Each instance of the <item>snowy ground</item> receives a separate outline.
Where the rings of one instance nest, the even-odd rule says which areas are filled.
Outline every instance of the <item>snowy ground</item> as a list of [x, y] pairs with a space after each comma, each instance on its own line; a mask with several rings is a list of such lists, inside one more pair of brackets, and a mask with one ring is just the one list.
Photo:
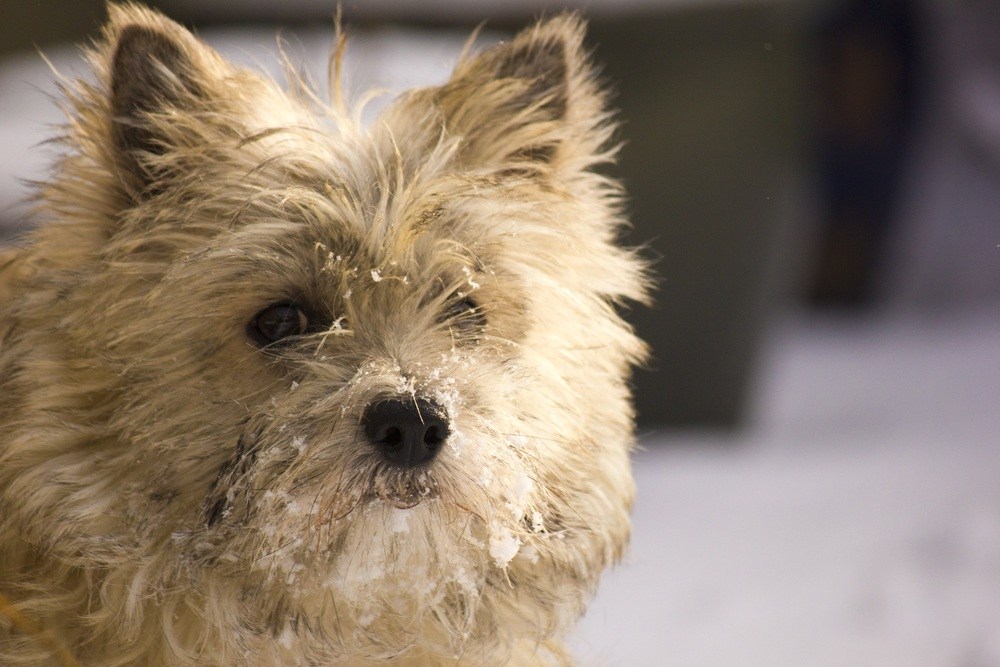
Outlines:
[[762, 371], [753, 427], [738, 435], [662, 433], [648, 437], [634, 464], [639, 489], [631, 554], [625, 564], [607, 576], [575, 639], [582, 665], [777, 666], [997, 666], [1000, 657], [1000, 317], [983, 315], [931, 322], [819, 322], [791, 324], [775, 339]]

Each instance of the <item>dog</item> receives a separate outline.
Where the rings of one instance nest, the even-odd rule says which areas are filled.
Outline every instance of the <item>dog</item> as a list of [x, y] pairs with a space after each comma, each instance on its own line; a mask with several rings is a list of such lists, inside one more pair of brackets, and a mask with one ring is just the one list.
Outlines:
[[[606, 567], [623, 556], [634, 493], [629, 454], [635, 440], [628, 376], [647, 351], [618, 311], [648, 298], [649, 272], [641, 254], [618, 243], [624, 223], [622, 187], [603, 168], [615, 158], [615, 124], [583, 43], [585, 23], [570, 13], [541, 20], [506, 43], [462, 57], [446, 84], [404, 92], [366, 127], [336, 86], [328, 102], [294, 79], [287, 90], [261, 74], [232, 66], [183, 27], [141, 5], [111, 5], [109, 22], [89, 52], [95, 78], [64, 83], [68, 119], [51, 179], [39, 185], [39, 227], [0, 259], [0, 664], [116, 665], [527, 665], [572, 663], [565, 641]], [[332, 64], [337, 71], [345, 42], [338, 28]]]

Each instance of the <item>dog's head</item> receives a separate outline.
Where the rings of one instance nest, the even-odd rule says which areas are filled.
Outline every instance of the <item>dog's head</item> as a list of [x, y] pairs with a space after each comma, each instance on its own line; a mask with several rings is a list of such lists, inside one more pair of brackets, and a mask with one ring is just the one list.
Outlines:
[[[502, 647], [521, 635], [541, 639], [564, 630], [627, 541], [632, 488], [628, 457], [633, 431], [626, 375], [644, 350], [614, 306], [645, 295], [642, 262], [614, 244], [621, 222], [619, 187], [594, 168], [609, 160], [612, 126], [582, 45], [583, 24], [569, 15], [541, 22], [507, 43], [462, 59], [448, 83], [403, 94], [367, 129], [339, 103], [323, 106], [303, 88], [289, 94], [258, 74], [232, 67], [184, 29], [150, 11], [118, 7], [94, 56], [101, 82], [76, 85], [68, 154], [45, 194], [54, 223], [36, 238], [38, 295], [21, 303], [14, 338], [22, 341], [19, 378], [42, 353], [53, 367], [15, 389], [44, 414], [17, 415], [22, 467], [7, 496], [43, 479], [66, 490], [59, 500], [33, 492], [16, 501], [33, 540], [56, 557], [103, 573], [105, 596], [127, 621], [148, 613], [154, 594], [174, 601], [163, 621], [178, 652], [211, 642], [206, 626], [235, 637], [227, 652], [260, 636], [315, 657], [384, 657], [421, 649], [452, 655], [473, 643]], [[29, 434], [43, 422], [54, 436], [42, 443]]]

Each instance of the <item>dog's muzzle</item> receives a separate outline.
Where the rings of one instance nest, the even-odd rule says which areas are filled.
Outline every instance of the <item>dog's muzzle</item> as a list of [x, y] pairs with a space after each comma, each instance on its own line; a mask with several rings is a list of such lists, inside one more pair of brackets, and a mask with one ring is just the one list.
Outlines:
[[450, 427], [443, 408], [435, 402], [428, 399], [405, 397], [379, 399], [368, 406], [362, 416], [362, 424], [367, 439], [382, 455], [386, 461], [395, 466], [411, 468], [428, 463], [435, 457], [450, 434]]

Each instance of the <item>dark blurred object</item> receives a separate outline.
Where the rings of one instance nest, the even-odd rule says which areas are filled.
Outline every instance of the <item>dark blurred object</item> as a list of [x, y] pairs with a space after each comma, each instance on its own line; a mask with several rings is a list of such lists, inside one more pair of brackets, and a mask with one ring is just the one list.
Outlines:
[[624, 177], [632, 205], [633, 243], [648, 243], [660, 282], [654, 309], [636, 309], [631, 318], [655, 352], [650, 369], [636, 373], [636, 402], [643, 425], [735, 427], [744, 415], [758, 347], [772, 314], [797, 281], [792, 265], [800, 248], [792, 241], [803, 220], [793, 206], [797, 174], [802, 172], [802, 91], [807, 3], [745, 3], [701, 7], [591, 22], [590, 38], [610, 82], [620, 93], [614, 103], [621, 109], [623, 148], [617, 173]]
[[885, 246], [899, 195], [900, 178], [911, 135], [917, 67], [917, 31], [913, 4], [905, 0], [857, 0], [836, 6], [818, 26], [816, 44], [817, 61], [816, 104], [818, 192], [821, 228], [815, 251], [815, 260], [808, 288], [808, 301], [817, 306], [865, 306], [872, 302], [883, 266]]
[[925, 102], [917, 125], [914, 159], [907, 173], [899, 218], [893, 235], [885, 295], [886, 306], [896, 310], [939, 313], [972, 308], [996, 312], [1000, 302], [1000, 5], [994, 0], [927, 0], [919, 3], [928, 43]]
[[104, 0], [82, 0], [64, 1], [42, 0], [0, 0], [0, 53], [28, 50], [65, 42], [80, 42], [95, 35], [106, 16]]

